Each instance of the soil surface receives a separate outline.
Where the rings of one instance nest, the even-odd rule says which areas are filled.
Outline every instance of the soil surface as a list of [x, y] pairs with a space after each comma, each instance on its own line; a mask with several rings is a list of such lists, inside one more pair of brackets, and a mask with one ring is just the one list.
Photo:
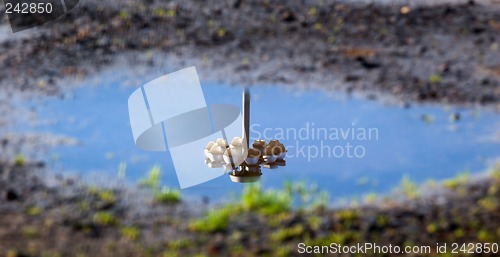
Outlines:
[[[171, 70], [196, 64], [204, 78], [246, 85], [271, 84], [289, 84], [304, 88], [319, 88], [350, 92], [360, 92], [369, 97], [390, 96], [402, 101], [432, 102], [462, 104], [474, 103], [485, 104], [498, 104], [500, 97], [500, 14], [497, 4], [468, 2], [405, 6], [401, 4], [345, 3], [334, 1], [281, 1], [211, 0], [202, 2], [194, 0], [149, 1], [83, 1], [67, 15], [55, 21], [35, 29], [0, 37], [0, 68], [2, 72], [0, 83], [3, 93], [11, 91], [33, 91], [53, 94], [68, 86], [57, 82], [66, 77], [77, 77], [98, 71], [116, 60], [117, 56], [133, 53], [128, 59], [132, 69], [139, 63], [154, 65], [158, 59], [168, 59]], [[0, 17], [7, 25], [7, 18], [2, 10]]]
[[[303, 242], [309, 245], [329, 245], [333, 243], [348, 245], [369, 242], [380, 245], [407, 246], [432, 246], [432, 253], [404, 255], [407, 256], [435, 256], [434, 245], [447, 243], [450, 249], [452, 243], [498, 243], [500, 239], [500, 168], [484, 177], [473, 181], [453, 180], [431, 190], [427, 189], [425, 196], [419, 196], [417, 191], [404, 189], [399, 197], [381, 199], [349, 208], [333, 209], [322, 207], [298, 209], [276, 209], [272, 206], [263, 213], [265, 202], [258, 206], [234, 208], [228, 213], [223, 213], [231, 204], [205, 213], [206, 205], [188, 207], [184, 202], [164, 205], [152, 202], [150, 196], [138, 197], [138, 192], [123, 188], [98, 188], [77, 183], [74, 179], [55, 176], [50, 181], [42, 164], [22, 163], [13, 164], [1, 163], [0, 171], [0, 256], [194, 256], [199, 253], [203, 256], [304, 256], [298, 253], [298, 243]], [[471, 256], [458, 252], [455, 256]], [[480, 256], [498, 256], [493, 253]], [[373, 256], [369, 251], [364, 256]], [[254, 191], [257, 195], [263, 192]]]

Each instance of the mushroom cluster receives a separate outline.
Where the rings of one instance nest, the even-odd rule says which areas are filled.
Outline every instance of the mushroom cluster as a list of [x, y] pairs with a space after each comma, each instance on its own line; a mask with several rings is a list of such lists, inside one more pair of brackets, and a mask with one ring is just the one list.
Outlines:
[[253, 148], [247, 149], [244, 139], [240, 137], [235, 137], [228, 145], [225, 139], [219, 138], [215, 141], [209, 142], [204, 150], [206, 156], [205, 163], [211, 168], [224, 168], [225, 171], [230, 171], [231, 180], [235, 182], [256, 182], [262, 174], [261, 169], [261, 164], [265, 168], [273, 169], [282, 166], [286, 166], [285, 157], [287, 152], [284, 145], [277, 140], [272, 140], [268, 143], [264, 140], [256, 140], [252, 145]]
[[221, 168], [223, 164], [237, 166], [245, 162], [246, 165], [256, 165], [260, 163], [274, 164], [275, 163], [284, 161], [287, 152], [283, 144], [276, 140], [271, 140], [268, 145], [265, 140], [256, 140], [252, 145], [253, 147], [246, 152], [246, 148], [241, 137], [234, 137], [230, 144], [227, 144], [226, 140], [219, 138], [214, 142], [214, 141], [209, 142], [203, 151], [207, 157], [206, 162]]
[[287, 152], [284, 145], [277, 140], [271, 140], [267, 145], [265, 140], [256, 140], [253, 144], [254, 149], [260, 150], [259, 151], [264, 154], [262, 154], [262, 160], [267, 164], [272, 164], [270, 165], [281, 163], [283, 163]]
[[232, 170], [241, 164], [245, 161], [246, 153], [246, 148], [243, 143], [243, 139], [240, 137], [234, 137], [230, 144], [227, 144], [226, 140], [219, 138], [214, 142], [214, 141], [209, 142], [205, 148], [204, 152], [207, 158], [205, 162], [209, 167], [214, 168], [224, 167], [225, 171]]

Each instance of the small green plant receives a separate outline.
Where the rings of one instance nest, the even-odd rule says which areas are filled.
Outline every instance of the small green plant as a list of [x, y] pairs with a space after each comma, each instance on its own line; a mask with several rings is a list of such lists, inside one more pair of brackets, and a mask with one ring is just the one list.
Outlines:
[[418, 197], [420, 193], [418, 190], [418, 186], [412, 181], [410, 180], [409, 176], [404, 176], [401, 182], [399, 190], [408, 198], [413, 199]]
[[242, 196], [242, 206], [244, 210], [249, 211], [254, 211], [266, 215], [272, 215], [280, 213], [287, 212], [291, 209], [291, 197], [290, 193], [286, 190], [282, 191], [272, 190], [262, 191], [260, 184], [246, 186]]
[[219, 37], [224, 37], [226, 34], [226, 29], [224, 28], [219, 28], [217, 31], [218, 38]]
[[290, 240], [292, 239], [301, 237], [305, 232], [305, 230], [303, 226], [299, 224], [290, 228], [284, 228], [277, 231], [271, 234], [271, 238], [272, 240], [281, 242]]
[[118, 178], [122, 180], [124, 179], [126, 175], [127, 163], [125, 162], [120, 162], [118, 169]]
[[136, 227], [125, 227], [121, 229], [121, 235], [125, 238], [132, 241], [136, 240], [139, 236], [140, 232]]
[[190, 222], [189, 227], [192, 231], [211, 233], [222, 231], [227, 229], [230, 216], [234, 211], [228, 204], [220, 209], [216, 210], [210, 210], [205, 218], [204, 218]]
[[36, 227], [30, 226], [26, 227], [25, 226], [22, 230], [24, 237], [31, 239], [34, 239], [40, 237], [40, 235], [39, 231]]
[[149, 188], [153, 190], [154, 197], [154, 201], [158, 203], [167, 204], [173, 204], [181, 202], [181, 194], [180, 190], [164, 187], [160, 191], [161, 173], [161, 169], [159, 165], [155, 165], [150, 169], [148, 176], [140, 181], [140, 185], [144, 187]]
[[458, 174], [458, 175], [451, 179], [444, 181], [443, 184], [446, 188], [451, 189], [453, 190], [458, 188], [459, 186], [464, 185], [468, 181], [470, 176], [469, 172], [465, 171]]
[[309, 15], [311, 16], [315, 16], [317, 13], [317, 9], [315, 7], [311, 7], [308, 12]]
[[294, 251], [294, 250], [291, 246], [287, 245], [280, 245], [276, 247], [278, 248], [273, 249], [273, 250], [277, 257], [284, 257], [291, 256]]
[[437, 231], [439, 227], [436, 223], [433, 223], [429, 224], [426, 228], [427, 232], [432, 234], [436, 232], [437, 232]]
[[181, 200], [181, 192], [178, 190], [172, 189], [165, 187], [160, 190], [161, 191], [156, 192], [154, 197], [155, 201], [156, 202], [164, 204], [172, 204], [179, 203]]
[[172, 18], [176, 16], [176, 10], [174, 9], [169, 9], [157, 8], [153, 10], [153, 14], [156, 16], [161, 17], [167, 17]]
[[388, 223], [389, 225], [389, 217], [385, 215], [381, 214], [379, 215], [377, 215], [376, 219], [376, 223], [378, 226], [383, 227], [387, 225]]
[[487, 230], [486, 229], [482, 229], [478, 232], [477, 237], [477, 239], [482, 242], [491, 242], [496, 241], [493, 239], [495, 239], [494, 235]]
[[367, 204], [375, 204], [377, 201], [378, 197], [376, 193], [370, 193], [368, 194], [363, 197], [363, 201]]
[[495, 179], [500, 181], [500, 163], [497, 163], [493, 169], [492, 170], [492, 175]]
[[167, 247], [172, 250], [179, 250], [188, 248], [193, 246], [193, 241], [189, 239], [185, 238], [181, 239], [179, 239], [171, 241], [170, 240], [167, 244]]
[[496, 212], [499, 207], [500, 206], [496, 197], [489, 196], [479, 200], [478, 203], [479, 207], [480, 207], [487, 210], [491, 212]]
[[93, 219], [94, 223], [105, 226], [111, 226], [116, 225], [117, 221], [117, 220], [113, 214], [109, 212], [108, 212], [101, 211], [94, 214]]
[[21, 154], [18, 154], [15, 156], [14, 163], [16, 166], [24, 166], [26, 163], [25, 157]]
[[424, 121], [424, 123], [429, 124], [433, 123], [435, 119], [434, 116], [426, 114], [423, 114], [421, 117], [422, 121]]
[[31, 206], [33, 207], [29, 207], [26, 211], [26, 213], [30, 216], [37, 216], [41, 214], [42, 212], [41, 208], [40, 208], [36, 206]]
[[442, 77], [441, 76], [437, 74], [432, 74], [434, 75], [429, 76], [429, 82], [435, 84], [437, 84], [441, 82], [442, 81]]
[[171, 251], [167, 251], [163, 252], [161, 256], [164, 257], [177, 257], [179, 256], [177, 252]]
[[463, 229], [459, 228], [458, 228], [453, 231], [453, 235], [457, 238], [461, 238], [465, 236], [465, 231]]
[[358, 219], [360, 215], [359, 214], [356, 210], [350, 209], [342, 209], [344, 210], [340, 210], [335, 213], [335, 217], [342, 221], [352, 222]]
[[99, 199], [100, 200], [106, 203], [110, 204], [114, 204], [117, 202], [117, 198], [113, 192], [114, 191], [108, 190], [102, 190], [98, 192], [97, 195]]
[[140, 185], [145, 187], [152, 188], [154, 189], [159, 187], [160, 183], [161, 173], [161, 169], [159, 165], [154, 165], [150, 170], [148, 176], [140, 181]]
[[129, 14], [128, 13], [126, 10], [121, 10], [119, 14], [120, 19], [125, 20], [129, 18]]

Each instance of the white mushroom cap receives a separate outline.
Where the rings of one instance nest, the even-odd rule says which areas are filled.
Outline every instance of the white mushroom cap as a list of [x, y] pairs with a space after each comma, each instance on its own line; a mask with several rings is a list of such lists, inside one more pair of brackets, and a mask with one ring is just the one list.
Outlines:
[[213, 145], [210, 150], [210, 153], [219, 155], [224, 153], [224, 151], [222, 147], [218, 145]]
[[218, 138], [216, 141], [217, 144], [221, 147], [226, 148], [227, 144], [225, 140], [221, 138]]
[[216, 143], [212, 141], [210, 141], [205, 148], [205, 149], [210, 150], [214, 144], [215, 146], [216, 144]]
[[234, 137], [232, 141], [231, 140], [231, 145], [236, 146], [242, 146], [243, 144], [243, 139], [240, 137]]

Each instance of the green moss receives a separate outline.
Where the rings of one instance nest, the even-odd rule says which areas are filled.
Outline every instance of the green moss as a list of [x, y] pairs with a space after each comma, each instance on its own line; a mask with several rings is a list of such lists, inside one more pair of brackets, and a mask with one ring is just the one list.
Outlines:
[[335, 213], [335, 217], [341, 220], [347, 220], [351, 221], [359, 218], [359, 214], [358, 211], [351, 209], [345, 209], [343, 210], [338, 211]]
[[119, 14], [120, 19], [125, 20], [129, 18], [129, 14], [128, 13], [126, 10], [121, 10]]
[[178, 250], [185, 249], [193, 247], [194, 244], [193, 241], [187, 238], [182, 238], [184, 239], [179, 239], [167, 242], [167, 247], [171, 250]]
[[380, 214], [382, 215], [377, 215], [376, 220], [376, 224], [381, 227], [382, 227], [386, 226], [389, 222], [389, 217], [385, 215]]
[[14, 164], [17, 166], [24, 166], [26, 162], [25, 157], [23, 155], [19, 154], [17, 154], [14, 159]]
[[39, 230], [35, 227], [31, 226], [27, 226], [22, 229], [23, 236], [29, 239], [34, 239], [40, 237], [40, 235]]
[[191, 221], [189, 224], [189, 228], [194, 231], [201, 232], [212, 233], [226, 230], [228, 226], [229, 217], [233, 212], [234, 209], [229, 206], [226, 206], [222, 208], [217, 210], [210, 210], [207, 215], [207, 216], [201, 219]]
[[307, 218], [309, 224], [311, 228], [315, 229], [316, 230], [320, 228], [321, 222], [321, 218], [317, 216], [311, 215], [311, 216]]
[[134, 241], [135, 240], [139, 237], [140, 233], [139, 229], [135, 227], [123, 227], [120, 231], [122, 236], [127, 239], [130, 240]]
[[165, 18], [166, 17], [172, 18], [176, 16], [176, 11], [177, 10], [173, 9], [156, 8], [153, 10], [153, 14], [156, 16]]
[[441, 76], [437, 74], [432, 74], [434, 75], [429, 76], [429, 82], [435, 84], [437, 84], [441, 82], [442, 81], [442, 77]]
[[272, 240], [281, 242], [283, 241], [287, 241], [295, 238], [299, 238], [304, 234], [305, 230], [303, 226], [299, 224], [294, 226], [290, 228], [286, 228], [280, 229], [277, 231], [271, 234], [271, 236], [270, 236]]
[[92, 195], [96, 195], [98, 194], [100, 190], [95, 186], [91, 186], [87, 187], [87, 192]]
[[465, 171], [458, 174], [458, 175], [451, 179], [444, 181], [443, 184], [446, 188], [451, 189], [453, 190], [458, 188], [460, 186], [465, 184], [469, 180], [470, 176], [469, 172]]
[[493, 169], [492, 170], [492, 175], [496, 180], [500, 181], [500, 163], [497, 163]]
[[155, 202], [156, 202], [164, 204], [172, 204], [179, 203], [181, 200], [181, 192], [178, 190], [176, 190], [164, 187], [162, 190], [155, 193], [154, 198]]
[[279, 227], [281, 223], [289, 217], [289, 213], [281, 213], [276, 215], [270, 216], [267, 219], [267, 223], [269, 227], [274, 228]]
[[494, 242], [495, 238], [493, 234], [488, 231], [488, 230], [483, 229], [479, 231], [477, 235], [477, 239], [482, 242], [488, 243], [489, 242]]
[[418, 187], [414, 182], [410, 180], [409, 176], [404, 176], [400, 184], [400, 190], [407, 198], [412, 199], [417, 198], [420, 194]]
[[219, 37], [224, 37], [226, 34], [226, 29], [224, 28], [219, 28], [217, 31], [218, 38]]
[[244, 246], [240, 245], [231, 245], [229, 249], [229, 253], [230, 252], [232, 256], [244, 256], [244, 254], [247, 250]]
[[87, 201], [83, 200], [79, 202], [78, 201], [77, 207], [78, 205], [78, 209], [82, 212], [90, 210], [90, 205]]
[[463, 229], [459, 228], [457, 230], [456, 228], [453, 232], [453, 235], [457, 238], [461, 238], [465, 236], [465, 231]]
[[172, 251], [165, 251], [167, 252], [163, 252], [161, 256], [164, 257], [177, 257], [180, 255], [176, 252]]
[[427, 232], [432, 234], [436, 232], [437, 232], [439, 226], [437, 224], [433, 223], [429, 224], [428, 224], [426, 228], [426, 230]]
[[368, 194], [363, 197], [363, 201], [368, 204], [373, 204], [377, 202], [378, 197], [376, 193], [370, 193]]
[[358, 242], [360, 241], [360, 237], [359, 233], [352, 231], [348, 231], [344, 232], [335, 232], [330, 234], [330, 235], [318, 238], [312, 239], [306, 239], [305, 241], [307, 245], [329, 245], [332, 243], [336, 243], [342, 245], [344, 245], [350, 243]]
[[102, 190], [97, 193], [98, 198], [102, 201], [109, 204], [114, 204], [117, 202], [117, 198], [113, 192], [114, 191], [108, 190]]
[[102, 211], [95, 214], [94, 213], [93, 219], [94, 223], [101, 225], [108, 226], [116, 225], [117, 221], [117, 220], [113, 214], [109, 212], [106, 212]]
[[177, 257], [180, 255], [177, 252], [173, 251], [165, 251], [167, 252], [162, 252], [164, 253], [160, 256], [165, 257]]
[[423, 114], [421, 118], [424, 122], [424, 123], [429, 124], [433, 123], [435, 118], [434, 116], [426, 114]]
[[494, 185], [491, 185], [488, 189], [488, 195], [491, 196], [495, 196], [498, 192], [498, 186]]
[[291, 256], [294, 251], [294, 250], [291, 246], [287, 245], [280, 245], [273, 249], [275, 255], [273, 256], [280, 257], [286, 257]]
[[498, 200], [496, 197], [492, 196], [488, 196], [484, 198], [479, 200], [478, 203], [479, 207], [480, 207], [487, 210], [488, 211], [493, 212], [497, 211], [498, 207], [499, 207]]
[[315, 16], [317, 13], [317, 9], [315, 7], [311, 7], [308, 12], [309, 15], [311, 16]]
[[40, 208], [36, 206], [31, 206], [33, 207], [29, 207], [26, 211], [26, 215], [27, 214], [30, 216], [37, 216], [41, 214], [42, 212], [41, 208]]
[[286, 190], [282, 191], [270, 190], [263, 191], [259, 184], [256, 184], [245, 187], [242, 197], [242, 206], [244, 210], [256, 212], [265, 215], [275, 215], [281, 213], [290, 211], [291, 207], [291, 196]]

